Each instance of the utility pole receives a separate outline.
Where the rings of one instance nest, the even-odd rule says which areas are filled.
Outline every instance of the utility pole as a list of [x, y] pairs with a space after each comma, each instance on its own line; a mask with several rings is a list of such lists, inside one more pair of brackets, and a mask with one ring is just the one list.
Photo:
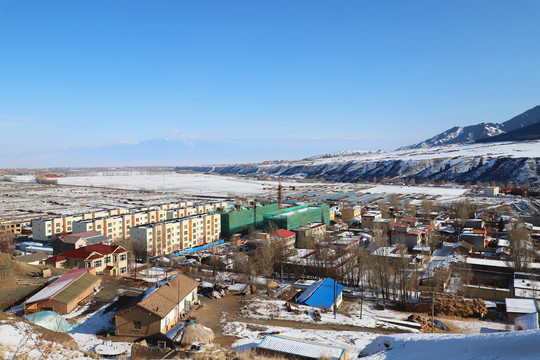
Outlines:
[[334, 299], [333, 308], [334, 306], [334, 319], [336, 319], [337, 313], [336, 315], [337, 311], [336, 301], [337, 295], [337, 284], [335, 280], [333, 280]]

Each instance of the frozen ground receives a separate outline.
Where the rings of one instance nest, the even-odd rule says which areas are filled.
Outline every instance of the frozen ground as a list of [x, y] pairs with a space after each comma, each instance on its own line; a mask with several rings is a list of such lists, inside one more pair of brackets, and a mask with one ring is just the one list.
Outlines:
[[365, 313], [361, 318], [356, 315], [360, 312], [354, 311], [351, 315], [338, 313], [335, 319], [332, 312], [325, 313], [321, 312], [321, 320], [316, 322], [313, 314], [315, 310], [319, 311], [320, 309], [308, 306], [293, 304], [293, 308], [299, 309], [302, 313], [297, 315], [295, 313], [286, 311], [285, 301], [256, 299], [248, 302], [238, 313], [238, 315], [245, 318], [260, 319], [275, 319], [309, 323], [343, 325], [347, 325], [368, 328], [398, 329], [402, 331], [415, 332], [416, 330], [410, 328], [389, 323]]
[[[80, 349], [88, 352], [92, 352], [96, 346], [104, 343], [104, 341], [98, 338], [96, 334], [102, 331], [110, 330], [114, 328], [114, 320], [109, 312], [105, 312], [106, 308], [111, 304], [106, 304], [100, 309], [77, 320], [78, 326], [68, 332], [68, 334], [72, 336], [77, 343]], [[125, 342], [112, 342], [116, 347], [125, 351], [126, 354], [130, 354], [132, 344]]]
[[[128, 190], [145, 190], [165, 192], [172, 192], [190, 195], [228, 196], [243, 195], [251, 195], [267, 193], [270, 191], [264, 188], [277, 187], [278, 181], [261, 181], [244, 179], [226, 176], [199, 174], [179, 174], [171, 172], [163, 172], [161, 173], [154, 173], [123, 175], [114, 175], [114, 173], [97, 173], [92, 175], [80, 176], [70, 176], [57, 179], [59, 184], [67, 185], [104, 187]], [[298, 187], [315, 185], [312, 183], [302, 183], [284, 181], [283, 186], [296, 186]], [[30, 176], [17, 176], [16, 181], [32, 181], [34, 178]]]
[[57, 343], [42, 339], [38, 331], [34, 330], [35, 326], [21, 321], [16, 321], [2, 320], [0, 323], [0, 356], [4, 359], [52, 360], [61, 359], [93, 359], [86, 356], [81, 352], [65, 348]]
[[456, 359], [538, 359], [538, 344], [540, 340], [540, 331], [522, 331], [516, 332], [469, 335], [455, 334], [448, 335], [434, 334], [401, 334], [378, 337], [362, 351], [362, 355], [369, 356], [363, 359], [375, 360], [390, 359], [409, 360], [416, 360], [422, 358], [436, 358], [437, 360]]
[[366, 332], [344, 331], [324, 330], [302, 329], [296, 329], [285, 327], [249, 324], [241, 322], [230, 322], [223, 329], [223, 334], [241, 338], [232, 345], [232, 349], [239, 352], [247, 351], [258, 344], [264, 337], [265, 335], [269, 333], [298, 338], [311, 341], [342, 347], [349, 349], [350, 358], [355, 359], [362, 349], [377, 337], [377, 334]]

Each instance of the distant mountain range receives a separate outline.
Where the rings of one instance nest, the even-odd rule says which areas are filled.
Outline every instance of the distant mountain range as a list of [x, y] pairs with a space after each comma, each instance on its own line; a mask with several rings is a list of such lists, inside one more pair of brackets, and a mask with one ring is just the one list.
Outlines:
[[307, 159], [278, 164], [251, 164], [221, 165], [209, 167], [178, 167], [177, 170], [191, 170], [201, 172], [211, 172], [226, 175], [285, 177], [294, 178], [323, 178], [329, 181], [349, 182], [401, 178], [421, 181], [430, 180], [437, 181], [442, 180], [463, 183], [469, 182], [474, 183], [492, 181], [503, 183], [515, 182], [520, 183], [528, 182], [536, 184], [540, 183], [540, 141], [515, 142], [480, 144], [458, 144], [416, 149], [399, 150], [390, 152], [350, 152], [322, 155]]
[[443, 132], [431, 138], [416, 144], [402, 147], [397, 150], [426, 148], [435, 146], [470, 143], [476, 142], [509, 141], [514, 141], [540, 139], [540, 131], [538, 131], [538, 124], [540, 121], [540, 105], [539, 105], [502, 123], [483, 123], [462, 127], [457, 126]]

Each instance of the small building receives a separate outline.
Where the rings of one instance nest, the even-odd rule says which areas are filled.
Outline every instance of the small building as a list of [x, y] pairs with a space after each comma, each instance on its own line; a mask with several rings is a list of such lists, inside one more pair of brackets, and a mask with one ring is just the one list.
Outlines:
[[382, 218], [382, 214], [380, 212], [376, 211], [370, 211], [363, 214], [362, 213], [361, 223], [361, 227], [364, 228], [373, 228], [374, 226], [374, 221]]
[[300, 360], [315, 359], [344, 360], [349, 360], [349, 354], [347, 349], [335, 346], [308, 341], [301, 339], [275, 335], [266, 335], [264, 339], [256, 346], [256, 352], [264, 356], [277, 357], [283, 357], [289, 359], [296, 359]]
[[484, 188], [483, 191], [484, 196], [496, 196], [498, 195], [500, 190], [498, 186], [490, 186]]
[[462, 241], [457, 243], [452, 246], [454, 253], [460, 255], [469, 255], [470, 253], [473, 249], [473, 245], [471, 243], [464, 241]]
[[356, 206], [352, 207], [344, 207], [341, 211], [341, 216], [343, 220], [348, 221], [357, 218], [361, 221], [362, 210], [362, 206]]
[[89, 300], [100, 287], [102, 279], [95, 275], [95, 268], [85, 268], [83, 269], [74, 269], [65, 274], [35, 294], [24, 302], [24, 310], [25, 314], [29, 314], [42, 311], [53, 311], [59, 314], [66, 314], [70, 312], [80, 304]]
[[128, 303], [125, 307], [114, 314], [115, 324], [116, 325], [115, 334], [119, 336], [127, 336], [140, 337], [152, 335], [159, 333], [165, 334], [175, 326], [182, 318], [183, 314], [189, 312], [192, 306], [198, 302], [197, 290], [198, 282], [182, 274], [175, 274], [168, 277], [164, 280], [159, 281], [154, 285]]
[[86, 246], [96, 244], [101, 244], [110, 245], [112, 241], [111, 237], [101, 235], [101, 233], [97, 231], [87, 231], [58, 236], [52, 243], [53, 249], [53, 254], [60, 254], [68, 251], [77, 249]]
[[329, 310], [333, 310], [338, 308], [342, 302], [342, 293], [344, 286], [329, 278], [325, 278], [314, 283], [299, 296], [297, 300], [297, 304], [302, 304], [310, 306], [323, 308]]
[[282, 229], [280, 229], [270, 234], [270, 238], [277, 238], [283, 240], [286, 248], [290, 249], [294, 248], [296, 240], [296, 235], [294, 232]]
[[505, 301], [506, 304], [507, 320], [510, 323], [514, 323], [515, 319], [520, 316], [533, 313], [538, 313], [540, 310], [538, 303], [536, 299], [526, 299], [510, 298], [506, 298]]
[[325, 237], [327, 228], [326, 224], [324, 223], [317, 222], [293, 229], [292, 230], [296, 235], [296, 242], [295, 246], [298, 248], [305, 248], [310, 247], [307, 245], [313, 245], [321, 241]]
[[25, 263], [31, 265], [43, 265], [45, 261], [49, 256], [48, 254], [42, 251], [38, 252], [25, 255], [18, 256], [14, 258], [14, 260]]

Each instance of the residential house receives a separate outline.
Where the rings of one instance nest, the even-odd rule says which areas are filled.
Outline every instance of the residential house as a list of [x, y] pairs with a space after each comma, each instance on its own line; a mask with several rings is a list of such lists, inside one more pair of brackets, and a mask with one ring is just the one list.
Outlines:
[[103, 244], [110, 245], [112, 241], [111, 237], [101, 235], [101, 233], [97, 231], [88, 231], [84, 232], [81, 232], [58, 236], [52, 243], [53, 249], [53, 254], [58, 254], [62, 253], [82, 247], [95, 244]]
[[122, 276], [127, 275], [127, 262], [128, 250], [120, 246], [116, 245], [95, 244], [86, 246], [60, 254], [51, 257], [44, 262], [57, 268], [83, 268], [94, 267], [97, 273], [103, 273], [115, 276]]
[[127, 336], [140, 337], [147, 336], [159, 333], [165, 334], [179, 322], [184, 314], [190, 311], [191, 307], [198, 302], [197, 290], [198, 282], [182, 274], [175, 274], [168, 277], [164, 280], [159, 281], [143, 293], [128, 303], [125, 307], [114, 314], [115, 324], [116, 325], [115, 334], [119, 336]]

